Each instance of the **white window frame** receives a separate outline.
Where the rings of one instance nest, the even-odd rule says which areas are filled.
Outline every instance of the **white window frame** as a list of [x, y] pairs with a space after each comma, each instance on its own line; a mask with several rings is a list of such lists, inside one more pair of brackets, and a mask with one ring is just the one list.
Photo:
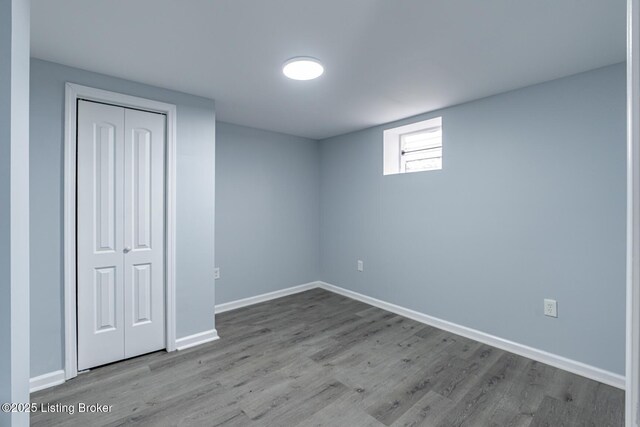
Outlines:
[[[422, 172], [441, 170], [442, 166], [438, 169], [432, 169], [421, 171], [412, 171], [406, 172], [405, 167], [405, 163], [402, 158], [402, 147], [401, 140], [404, 135], [412, 134], [439, 127], [442, 128], [442, 117], [437, 117], [417, 122], [406, 125], [384, 130], [383, 135], [383, 175], [389, 175], [405, 173]], [[444, 147], [442, 145], [442, 152]]]

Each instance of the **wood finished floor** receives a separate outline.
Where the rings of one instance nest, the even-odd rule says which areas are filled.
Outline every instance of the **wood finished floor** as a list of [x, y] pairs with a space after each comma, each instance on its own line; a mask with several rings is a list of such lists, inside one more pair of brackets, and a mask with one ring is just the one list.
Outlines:
[[61, 385], [32, 395], [33, 402], [55, 404], [98, 403], [113, 405], [112, 412], [105, 414], [31, 414], [33, 426], [76, 425], [82, 426], [131, 424], [161, 426], [469, 426], [623, 426], [624, 394], [621, 390], [461, 337], [320, 289], [309, 291], [218, 315], [217, 327], [221, 340], [183, 351], [171, 353], [159, 352], [95, 369]]

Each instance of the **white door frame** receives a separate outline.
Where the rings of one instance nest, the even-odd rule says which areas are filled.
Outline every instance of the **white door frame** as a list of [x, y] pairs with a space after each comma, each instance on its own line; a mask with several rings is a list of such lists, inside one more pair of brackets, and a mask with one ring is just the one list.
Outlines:
[[627, 304], [626, 329], [626, 385], [625, 418], [627, 427], [635, 427], [640, 425], [640, 244], [640, 0], [627, 0], [627, 7], [627, 289], [626, 300]]
[[175, 282], [176, 246], [175, 232], [176, 204], [176, 109], [175, 105], [93, 88], [66, 82], [65, 95], [65, 139], [64, 162], [64, 320], [65, 346], [64, 350], [65, 366], [65, 380], [77, 376], [76, 261], [76, 197], [77, 99], [83, 99], [166, 114], [166, 189], [166, 200], [165, 204], [166, 214], [166, 238], [165, 271], [166, 293], [165, 302], [166, 318], [166, 351], [176, 350]]

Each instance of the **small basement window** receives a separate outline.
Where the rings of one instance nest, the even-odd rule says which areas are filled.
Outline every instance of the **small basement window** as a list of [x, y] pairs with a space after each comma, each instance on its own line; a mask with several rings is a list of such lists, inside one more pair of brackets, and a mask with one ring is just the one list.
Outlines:
[[438, 170], [442, 169], [442, 118], [436, 118], [390, 129], [384, 130], [384, 175], [414, 172]]

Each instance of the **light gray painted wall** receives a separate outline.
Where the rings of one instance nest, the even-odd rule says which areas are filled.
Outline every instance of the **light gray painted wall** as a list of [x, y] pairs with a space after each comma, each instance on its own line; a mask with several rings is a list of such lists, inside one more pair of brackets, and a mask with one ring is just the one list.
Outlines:
[[216, 205], [216, 261], [221, 270], [221, 278], [216, 281], [216, 300], [218, 304], [261, 294], [317, 280], [319, 275], [319, 149], [317, 141], [220, 122], [217, 124]]
[[[625, 136], [624, 66], [620, 64], [319, 142], [225, 123], [216, 126], [216, 262], [223, 275], [216, 283], [216, 303], [223, 303], [320, 279], [438, 317], [619, 373], [624, 368]], [[213, 101], [48, 63], [33, 59], [31, 125], [33, 150], [31, 154], [32, 252], [32, 377], [62, 367], [62, 126], [64, 81], [69, 81], [178, 104], [178, 139], [190, 141], [179, 148], [179, 198], [178, 285], [199, 284], [192, 294], [178, 292], [178, 335], [182, 336], [201, 331], [211, 324], [213, 249]], [[442, 114], [445, 131], [444, 171], [382, 177], [382, 129]], [[542, 298], [558, 298], [560, 318], [542, 317]], [[365, 273], [356, 273], [357, 258], [365, 259]]]
[[31, 255], [31, 338], [32, 346], [31, 377], [63, 368], [63, 130], [65, 81], [169, 103], [177, 104], [177, 296], [177, 338], [183, 337], [214, 328], [214, 289], [213, 279], [214, 257], [214, 228], [215, 116], [213, 100], [198, 97], [33, 59], [31, 79]]
[[[0, 5], [0, 403], [9, 402], [23, 403], [29, 401], [29, 221], [29, 99], [30, 3], [26, 0], [1, 0]], [[0, 413], [0, 426], [27, 426], [29, 422], [29, 413]]]
[[[485, 332], [621, 374], [624, 374], [625, 324], [625, 70], [623, 63], [381, 126], [321, 141], [321, 280]], [[382, 129], [440, 115], [444, 118], [444, 167], [442, 171], [382, 176]], [[543, 317], [542, 308], [545, 297], [558, 299], [558, 319]], [[356, 272], [356, 259], [364, 259], [364, 273]]]

